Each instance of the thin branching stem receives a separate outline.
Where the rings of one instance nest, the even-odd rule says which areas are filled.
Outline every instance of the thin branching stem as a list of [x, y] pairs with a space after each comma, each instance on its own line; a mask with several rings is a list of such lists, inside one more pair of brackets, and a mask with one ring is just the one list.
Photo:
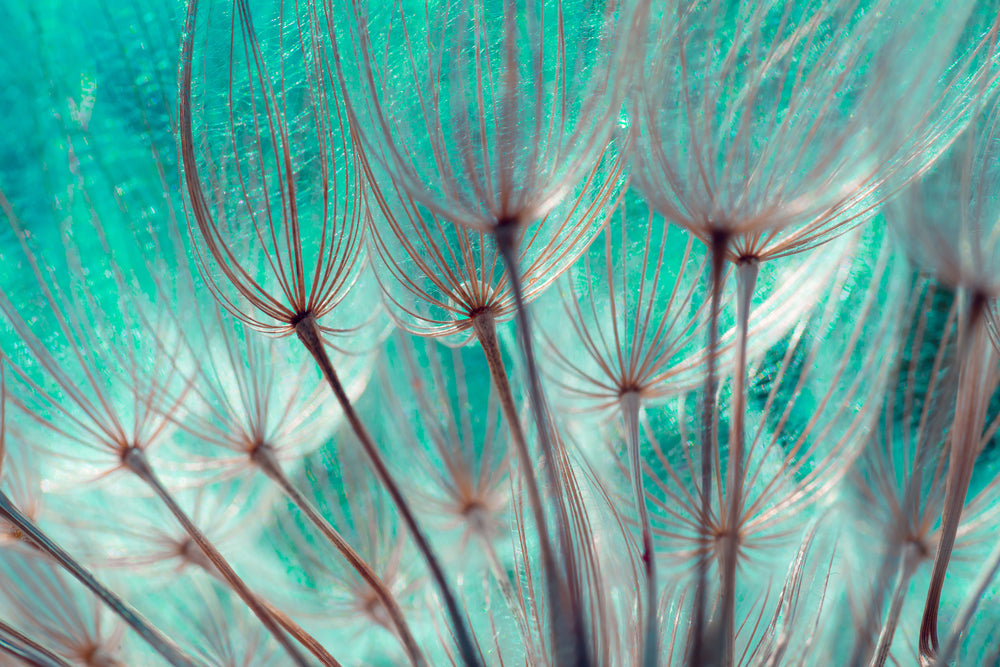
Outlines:
[[856, 633], [850, 661], [846, 663], [849, 667], [860, 667], [864, 664], [868, 663], [874, 654], [873, 639], [874, 628], [878, 625], [885, 595], [888, 589], [888, 583], [894, 568], [898, 571], [899, 567], [894, 565], [894, 559], [889, 555], [882, 559], [882, 563], [874, 580], [876, 582], [874, 590], [871, 594], [860, 621], [855, 622]]
[[350, 545], [291, 482], [282, 469], [272, 449], [264, 445], [254, 450], [253, 459], [264, 474], [277, 484], [288, 498], [341, 554], [372, 590], [385, 609], [411, 663], [419, 667], [427, 664], [412, 634], [396, 598], [369, 565]]
[[461, 613], [456, 599], [448, 584], [439, 560], [419, 525], [398, 484], [388, 469], [382, 456], [354, 408], [338, 377], [326, 351], [318, 324], [312, 315], [307, 315], [295, 322], [295, 331], [302, 344], [313, 357], [341, 407], [352, 429], [367, 455], [377, 477], [397, 507], [416, 545], [424, 557], [444, 603], [446, 612], [452, 623], [458, 648], [464, 662], [470, 667], [481, 667], [482, 662], [479, 658], [465, 619]]
[[[529, 314], [524, 301], [517, 256], [517, 225], [511, 221], [497, 226], [495, 233], [495, 241], [508, 275], [515, 301], [520, 345], [526, 368], [528, 379], [529, 398], [542, 452], [544, 467], [547, 472], [554, 499], [561, 507], [562, 491], [549, 432], [547, 411], [542, 392], [540, 378], [533, 347]], [[588, 639], [580, 602], [567, 596], [566, 600], [570, 608], [570, 615], [566, 617], [557, 610], [553, 618], [557, 624], [571, 622], [568, 635], [574, 639], [567, 645], [557, 645], [557, 665], [564, 658], [572, 665], [582, 667], [591, 664], [588, 647]], [[565, 554], [572, 554], [572, 543], [566, 522], [559, 520], [562, 512], [556, 511], [557, 529], [561, 546]], [[567, 581], [575, 580], [575, 572], [571, 569], [573, 561], [567, 557]], [[562, 599], [552, 599], [551, 604], [561, 606]], [[561, 655], [564, 650], [571, 653]]]
[[178, 504], [173, 496], [158, 478], [141, 449], [131, 448], [122, 457], [124, 466], [146, 483], [178, 521], [192, 539], [205, 554], [226, 582], [271, 633], [299, 667], [307, 667], [308, 663], [294, 644], [283, 631], [280, 624], [232, 568], [228, 562]]
[[35, 546], [50, 556], [63, 568], [105, 603], [108, 607], [134, 630], [158, 653], [174, 667], [196, 667], [197, 663], [123, 600], [103, 585], [83, 566], [54, 542], [30, 519], [21, 512], [4, 492], [0, 491], [0, 515], [29, 537]]
[[736, 577], [736, 572], [740, 542], [739, 537], [743, 506], [745, 417], [746, 399], [745, 395], [749, 317], [751, 302], [760, 266], [756, 260], [750, 259], [739, 264], [736, 276], [737, 288], [737, 316], [738, 338], [736, 350], [736, 366], [734, 372], [733, 403], [731, 415], [726, 493], [728, 503], [726, 520], [727, 538], [723, 544], [722, 556], [721, 607], [723, 629], [723, 665], [730, 667], [734, 664]]
[[[319, 641], [309, 634], [298, 624], [286, 614], [265, 599], [259, 599], [261, 606], [274, 617], [277, 623], [313, 655], [317, 658], [324, 667], [342, 667], [341, 663], [334, 658]], [[222, 575], [202, 553], [198, 552], [199, 554], [186, 557], [193, 559], [198, 566], [225, 585], [230, 585]], [[197, 550], [197, 546], [192, 545], [192, 549]]]
[[642, 559], [646, 583], [646, 593], [641, 666], [646, 667], [656, 667], [658, 652], [658, 625], [657, 621], [658, 595], [655, 556], [653, 545], [652, 528], [646, 500], [646, 493], [643, 472], [643, 460], [641, 454], [639, 436], [639, 417], [640, 397], [637, 391], [628, 391], [620, 397], [620, 408], [625, 424], [627, 444], [636, 506], [640, 518], [642, 546]]
[[0, 651], [13, 656], [30, 667], [72, 667], [69, 663], [40, 644], [36, 642], [5, 622], [0, 621]]
[[539, 537], [539, 547], [548, 595], [553, 604], [549, 606], [555, 643], [559, 646], [567, 639], [560, 634], [569, 631], [564, 621], [558, 618], [559, 611], [556, 602], [565, 596], [564, 584], [553, 553], [541, 494], [511, 390], [509, 379], [504, 366], [496, 333], [495, 321], [492, 312], [487, 310], [472, 317], [474, 332], [483, 350], [493, 383], [497, 390], [501, 408], [508, 423], [518, 456], [522, 462], [519, 467], [524, 475], [529, 504]]
[[554, 562], [541, 495], [522, 428], [501, 354], [496, 332], [495, 320], [491, 311], [483, 311], [472, 318], [473, 329], [484, 353], [492, 380], [497, 391], [501, 408], [508, 423], [517, 453], [521, 460], [528, 494], [528, 500], [539, 534], [541, 555], [546, 568], [550, 567]]
[[309, 634], [297, 623], [282, 611], [266, 600], [259, 599], [261, 606], [274, 617], [278, 624], [314, 656], [318, 659], [324, 667], [342, 667], [341, 663], [334, 658], [319, 641]]
[[892, 642], [902, 610], [908, 588], [913, 575], [922, 559], [915, 545], [910, 544], [905, 547], [900, 555], [898, 572], [890, 605], [886, 620], [882, 625], [875, 653], [871, 663], [871, 667], [884, 667], [889, 657]]

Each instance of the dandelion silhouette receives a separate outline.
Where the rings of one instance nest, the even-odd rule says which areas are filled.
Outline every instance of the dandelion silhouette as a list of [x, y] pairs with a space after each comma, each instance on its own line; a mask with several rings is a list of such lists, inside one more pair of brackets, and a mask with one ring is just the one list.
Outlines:
[[[872, 430], [862, 456], [851, 475], [858, 499], [868, 512], [877, 507], [872, 526], [884, 539], [883, 574], [866, 614], [876, 613], [886, 592], [892, 596], [884, 619], [860, 617], [853, 662], [867, 661], [878, 666], [886, 664], [911, 580], [932, 563], [943, 527], [937, 523], [945, 496], [948, 452], [946, 445], [951, 427], [949, 412], [954, 410], [956, 383], [957, 326], [960, 304], [953, 291], [937, 284], [935, 280], [917, 277], [909, 295], [900, 339], [906, 347], [887, 387], [878, 427]], [[978, 543], [989, 543], [996, 524], [996, 497], [998, 480], [994, 478], [969, 500], [956, 533], [956, 544], [972, 551]], [[981, 446], [990, 440], [998, 425], [996, 418], [985, 429]], [[918, 373], [920, 357], [927, 356], [931, 371]], [[867, 654], [876, 638], [874, 655]]]
[[104, 610], [97, 599], [90, 597], [85, 598], [72, 589], [55, 565], [38, 554], [12, 549], [4, 552], [4, 570], [13, 575], [5, 580], [0, 594], [6, 598], [8, 608], [20, 611], [19, 617], [26, 625], [26, 630], [45, 639], [45, 644], [54, 647], [68, 661], [106, 667], [120, 667], [124, 665], [119, 654], [119, 647], [125, 631], [124, 625], [111, 623], [103, 616]]
[[0, 344], [3, 374], [0, 476], [0, 665], [503, 665], [548, 666], [996, 664], [997, 506], [998, 373], [994, 206], [1000, 12], [995, 0], [698, 1], [260, 0], [85, 3], [79, 6], [11, 5], [0, 25], [0, 103], [11, 110], [0, 144]]
[[[24, 542], [46, 554], [87, 588], [133, 629], [172, 665], [176, 667], [190, 667], [196, 664], [169, 639], [117, 595], [98, 581], [89, 570], [53, 541], [27, 516], [16, 506], [5, 492], [0, 491], [0, 513], [8, 524], [15, 527], [20, 534], [18, 544]], [[14, 655], [30, 655], [39, 653], [44, 657], [48, 653], [35, 642], [12, 630], [13, 647], [20, 651]], [[4, 427], [0, 434], [0, 467], [6, 458], [7, 448], [6, 417], [7, 413], [7, 385], [4, 381], [0, 398], [0, 403], [3, 407]]]
[[[519, 261], [522, 241], [527, 240], [529, 258], [536, 240], [544, 255], [546, 239], [559, 239], [563, 232], [559, 215], [550, 216], [561, 200], [574, 191], [604, 153], [632, 67], [625, 47], [642, 12], [631, 4], [614, 1], [598, 4], [573, 23], [566, 20], [562, 0], [554, 3], [528, 3], [521, 9], [509, 3], [476, 2], [460, 6], [444, 2], [411, 9], [401, 4], [384, 11], [344, 2], [350, 21], [329, 28], [341, 57], [337, 70], [345, 82], [345, 94], [368, 160], [380, 166], [376, 187], [393, 187], [433, 216], [473, 231], [493, 237], [515, 305], [532, 409], [551, 494], [557, 506], [561, 501], [542, 397], [525, 300], [525, 279]], [[523, 469], [540, 538], [548, 595], [570, 609], [569, 619], [552, 616], [553, 630], [568, 647], [575, 636], [579, 642], [576, 657], [564, 657], [585, 664], [581, 612], [564, 579], [576, 576], [559, 564], [549, 536], [541, 494], [530, 470]], [[480, 309], [471, 322], [489, 360], [521, 460], [529, 459], [503, 387], [507, 383], [491, 334], [495, 312]], [[599, 209], [606, 185], [599, 182], [591, 201], [583, 201], [585, 221], [591, 206]], [[569, 547], [567, 533], [555, 508], [558, 541], [564, 551]], [[471, 285], [491, 277], [491, 266], [481, 266]], [[542, 268], [531, 264], [531, 275]], [[613, 168], [605, 183], [618, 172]]]
[[[920, 653], [922, 661], [935, 660], [938, 647], [937, 615], [944, 579], [960, 524], [976, 458], [982, 447], [990, 399], [1000, 380], [998, 373], [998, 351], [990, 338], [989, 311], [994, 308], [997, 286], [997, 235], [995, 203], [986, 189], [995, 181], [995, 148], [1000, 107], [992, 103], [975, 121], [938, 169], [958, 175], [946, 190], [934, 174], [913, 191], [905, 211], [905, 237], [917, 265], [931, 272], [957, 292], [957, 357], [958, 375], [955, 381], [954, 419], [949, 430], [947, 480], [942, 505], [941, 534], [936, 546], [934, 565], [921, 628]], [[935, 208], [927, 207], [925, 197], [932, 191], [939, 198]], [[947, 224], [937, 216], [950, 215]]]
[[[651, 21], [647, 63], [630, 108], [634, 113], [633, 178], [656, 210], [702, 239], [710, 253], [711, 312], [708, 335], [708, 364], [702, 412], [702, 511], [708, 511], [712, 480], [717, 331], [726, 260], [735, 264], [738, 337], [736, 348], [727, 486], [730, 526], [738, 519], [744, 456], [744, 411], [747, 356], [747, 324], [761, 263], [819, 246], [865, 220], [896, 189], [920, 174], [947, 146], [975, 110], [980, 91], [996, 82], [995, 26], [957, 62], [943, 61], [959, 21], [943, 23], [942, 48], [927, 49], [921, 71], [914, 74], [905, 67], [886, 68], [887, 49], [904, 50], [908, 40], [920, 39], [919, 24], [909, 24], [897, 35], [885, 35], [883, 17], [896, 11], [886, 2], [859, 12], [860, 3], [766, 3], [746, 7], [715, 1], [665, 7]], [[736, 553], [732, 546], [723, 571], [719, 625], [724, 644], [723, 664], [734, 664], [733, 649]], [[915, 126], [902, 132], [880, 124], [891, 118], [879, 111], [916, 90], [932, 111], [914, 119]], [[691, 659], [699, 663], [706, 638], [696, 638]], [[704, 600], [698, 598], [698, 624], [703, 623]]]
[[[237, 256], [233, 236], [240, 221], [214, 213], [200, 179], [192, 125], [192, 77], [194, 42], [198, 34], [198, 2], [191, 2], [188, 11], [182, 58], [181, 147], [193, 223], [206, 249], [199, 252], [203, 275], [220, 302], [237, 318], [264, 332], [295, 334], [316, 361], [378, 475], [406, 521], [410, 533], [426, 559], [446, 605], [466, 661], [475, 664], [471, 642], [447, 580], [413, 512], [356, 412], [326, 351], [326, 336], [356, 334], [358, 327], [324, 328], [325, 316], [345, 313], [345, 300], [361, 276], [364, 209], [358, 164], [350, 149], [352, 131], [347, 127], [331, 69], [332, 54], [317, 38], [309, 39], [301, 31], [290, 39], [302, 60], [304, 83], [285, 79], [285, 64], [279, 57], [274, 76], [267, 67], [268, 55], [257, 35], [248, 4], [236, 3], [228, 39], [242, 41], [243, 59], [232, 49], [228, 57], [240, 59], [241, 67], [230, 66], [224, 86], [230, 92], [221, 116], [228, 119], [228, 130], [218, 152], [207, 151], [208, 165], [229, 156], [224, 165], [235, 172], [235, 183], [221, 182], [213, 171], [209, 181], [224, 190], [211, 193], [223, 208], [235, 205], [239, 215], [248, 215], [255, 241], [252, 258]], [[303, 500], [301, 504], [332, 542], [360, 568], [363, 564]], [[317, 7], [311, 6], [291, 17], [318, 30], [321, 25]], [[266, 458], [256, 461], [294, 499], [297, 495]], [[284, 55], [284, 7], [281, 7], [277, 53]], [[387, 594], [382, 597], [401, 628], [406, 627]], [[412, 640], [406, 640], [414, 664], [423, 663]], [[238, 116], [237, 104], [248, 104], [249, 122]], [[212, 277], [213, 267], [222, 271], [222, 279]]]

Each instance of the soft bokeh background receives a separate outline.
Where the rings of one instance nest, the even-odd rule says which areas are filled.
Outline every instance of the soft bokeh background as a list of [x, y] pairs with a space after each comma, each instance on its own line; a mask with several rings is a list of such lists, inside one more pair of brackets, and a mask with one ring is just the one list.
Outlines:
[[[167, 284], [195, 266], [174, 243], [187, 235], [175, 142], [177, 65], [184, 7], [180, 2], [43, 1], [0, 6], [0, 186], [5, 210], [27, 234], [30, 246], [64, 285], [80, 287], [77, 262], [86, 267], [109, 336], [127, 336], [107, 262], [123, 267], [177, 267], [157, 275]], [[772, 470], [817, 410], [820, 399], [861, 411], [901, 392], [896, 376], [862, 377], [860, 391], [845, 397], [838, 371], [857, 372], [863, 354], [903, 359], [928, 373], [954, 294], [938, 289], [926, 318], [928, 350], [906, 350], [907, 296], [919, 279], [886, 219], [908, 213], [887, 206], [862, 233], [848, 235], [812, 252], [782, 260], [762, 274], [754, 302], [759, 324], [751, 355], [748, 437], [773, 438], [780, 452], [753, 464]], [[18, 464], [35, 486], [46, 525], [156, 621], [187, 644], [205, 647], [231, 633], [236, 651], [247, 651], [251, 665], [284, 664], [257, 623], [208, 577], [176, 561], [168, 534], [179, 532], [130, 479], [83, 484], [87, 469], [52, 452], [63, 451], [23, 417], [12, 416], [13, 425], [26, 438], [44, 441]], [[500, 591], [476, 573], [486, 557], [434, 504], [436, 456], [413, 375], [444, 392], [435, 418], [474, 413], [468, 429], [483, 438], [499, 438], [486, 369], [475, 350], [454, 351], [432, 341], [418, 341], [415, 352], [402, 352], [402, 333], [374, 337], [366, 353], [351, 358], [347, 375], [360, 409], [414, 496], [426, 502], [435, 542], [468, 607], [473, 627], [509, 649], [517, 644], [517, 621], [504, 607]], [[344, 574], [287, 504], [261, 481], [233, 481], [213, 467], [195, 470], [184, 432], [178, 430], [161, 449], [166, 473], [237, 565], [276, 605], [299, 610], [305, 626], [338, 648], [346, 664], [392, 665], [402, 659], [389, 633], [353, 596]], [[819, 664], [851, 644], [852, 615], [882, 557], [879, 525], [853, 484], [866, 484], [852, 471], [837, 488], [788, 518], [789, 535], [745, 570], [752, 582], [737, 601], [745, 615], [767, 606], [766, 595], [776, 593], [806, 527], [823, 518], [806, 600], [815, 606], [825, 591], [825, 623], [817, 633], [816, 649], [805, 650], [807, 664]], [[337, 409], [324, 404], [310, 423], [308, 457], [295, 459], [290, 469], [323, 509], [394, 575], [391, 583], [423, 639], [433, 644], [442, 619], [429, 613], [426, 575], [410, 544], [399, 537], [391, 506], [363, 467]], [[621, 495], [609, 500], [589, 489], [591, 501], [630, 503], [620, 420], [581, 402], [552, 348], [573, 359], [584, 354], [563, 314], [563, 298], [604, 281], [604, 246], [601, 236], [584, 255], [594, 273], [585, 280], [581, 265], [533, 304], [547, 388], [565, 437]], [[677, 433], [685, 423], [696, 423], [698, 385], [694, 381], [682, 396], [663, 396], [645, 408], [645, 456], [654, 476], [664, 471], [656, 446], [668, 448], [668, 461], [681, 465]], [[0, 224], [0, 288], [33, 325], [53, 316], [37, 293], [36, 281], [10, 225]], [[995, 538], [996, 521], [990, 518], [978, 539], [958, 552], [946, 589], [943, 618], [953, 613]], [[963, 655], [971, 666], [999, 640], [1000, 606], [995, 585], [982, 602]], [[923, 570], [913, 578], [894, 651], [903, 665], [911, 661], [928, 574]], [[989, 488], [1000, 468], [1000, 446], [993, 436], [979, 459], [970, 496]], [[634, 593], [629, 578], [607, 576], [616, 617], [627, 636]], [[869, 322], [853, 320], [871, 287], [873, 269], [886, 246], [890, 257]], [[615, 236], [613, 267], [644, 249], [644, 227], [625, 223], [625, 242]], [[803, 389], [773, 383], [791, 346], [802, 345], [791, 366], [807, 380]], [[521, 545], [501, 538], [503, 567], [523, 581]], [[627, 193], [618, 212], [627, 220], [646, 220], [650, 213], [637, 192]], [[287, 368], [299, 368], [304, 358], [287, 338], [270, 342]], [[595, 541], [622, 539], [609, 511], [594, 519]], [[520, 377], [513, 328], [502, 323], [500, 334], [513, 377]], [[797, 397], [786, 424], [763, 412], [771, 389], [782, 406]], [[41, 578], [15, 558], [0, 561], [0, 577]], [[147, 648], [126, 633], [127, 664], [148, 664]], [[12, 360], [31, 363], [7, 326], [0, 343]], [[664, 242], [669, 260], [687, 248], [687, 234], [678, 229]], [[135, 278], [135, 304], [156, 300], [149, 278]], [[732, 340], [735, 311], [722, 312], [723, 341]], [[827, 443], [841, 426], [836, 413], [818, 438]], [[684, 268], [665, 262], [663, 282], [670, 282]], [[98, 218], [106, 238], [100, 240], [86, 221]], [[512, 508], [498, 531], [511, 531], [515, 519]], [[859, 341], [851, 348], [844, 338], [857, 324]], [[491, 627], [483, 610], [495, 610], [500, 628]], [[105, 511], [124, 503], [126, 520]], [[706, 299], [705, 286], [694, 285], [694, 300]], [[229, 618], [227, 627], [212, 628], [209, 619]], [[384, 528], [379, 536], [364, 533], [372, 522]], [[695, 356], [702, 340], [696, 339], [683, 353]], [[704, 248], [697, 248], [690, 262], [704, 263]], [[990, 418], [1000, 412], [1000, 397], [993, 397]], [[429, 652], [433, 665], [444, 659], [438, 649]], [[0, 609], [17, 609], [16, 593]], [[662, 502], [670, 502], [660, 488], [650, 492]], [[95, 614], [84, 597], [82, 615]], [[719, 432], [727, 432], [724, 405]], [[520, 401], [524, 384], [514, 381]]]

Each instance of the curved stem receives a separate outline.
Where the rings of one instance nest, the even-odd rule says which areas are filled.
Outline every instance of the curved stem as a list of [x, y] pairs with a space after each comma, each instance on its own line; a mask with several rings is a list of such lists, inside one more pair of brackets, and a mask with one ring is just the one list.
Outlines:
[[728, 446], [726, 495], [727, 499], [726, 529], [728, 538], [723, 542], [721, 593], [721, 605], [723, 641], [723, 666], [730, 667], [734, 664], [735, 652], [735, 619], [736, 573], [738, 558], [740, 524], [743, 507], [745, 417], [746, 399], [746, 374], [749, 312], [759, 270], [759, 263], [753, 259], [740, 262], [737, 272], [737, 315], [738, 337], [736, 363], [734, 375], [733, 399]]
[[960, 338], [961, 364], [953, 424], [951, 431], [949, 459], [940, 535], [921, 625], [919, 645], [921, 659], [928, 662], [935, 658], [938, 646], [937, 618], [944, 581], [960, 523], [966, 497], [979, 447], [991, 392], [990, 382], [995, 370], [996, 359], [989, 339], [984, 314], [985, 298], [978, 294], [972, 294], [966, 319], [967, 325]]
[[[721, 305], [721, 295], [724, 276], [724, 267], [729, 240], [728, 232], [716, 231], [709, 245], [711, 271], [710, 280], [710, 317], [706, 352], [707, 356], [705, 381], [702, 400], [701, 431], [701, 516], [698, 522], [701, 542], [707, 548], [709, 542], [708, 523], [711, 512], [712, 465], [714, 459], [715, 435], [714, 425], [717, 387], [717, 356], [719, 344], [718, 323]], [[689, 663], [695, 665], [705, 664], [707, 647], [705, 641], [708, 555], [707, 551], [699, 556], [694, 606], [695, 610]]]
[[105, 603], [108, 607], [135, 631], [158, 653], [174, 667], [196, 667], [197, 663], [123, 600], [103, 585], [85, 568], [54, 542], [17, 508], [6, 494], [0, 491], [0, 515], [28, 536], [39, 550], [50, 556], [70, 574]]
[[280, 466], [269, 447], [263, 445], [254, 451], [252, 458], [264, 474], [277, 484], [289, 499], [327, 539], [348, 562], [375, 594], [387, 613], [412, 664], [418, 667], [426, 666], [426, 662], [415, 640], [395, 597], [370, 566], [350, 545], [291, 482]]
[[51, 651], [11, 626], [0, 620], [0, 651], [14, 657], [32, 667], [72, 667], [69, 663]]
[[207, 557], [232, 589], [261, 621], [299, 667], [307, 667], [308, 663], [292, 641], [287, 637], [274, 617], [231, 567], [229, 563], [187, 515], [155, 474], [144, 453], [136, 448], [130, 448], [122, 457], [124, 465], [151, 488]]
[[[555, 559], [551, 544], [540, 490], [512, 394], [508, 377], [503, 362], [496, 334], [495, 319], [489, 310], [476, 314], [472, 319], [473, 329], [485, 355], [492, 381], [498, 393], [501, 408], [508, 423], [521, 465], [519, 467], [524, 477], [528, 495], [528, 503], [535, 521], [539, 537], [539, 547], [542, 560], [547, 592], [551, 601], [559, 600], [565, 597], [564, 583]], [[552, 603], [549, 607], [555, 644], [560, 645], [568, 640], [564, 635], [570, 632], [564, 620], [558, 619], [558, 605]]]
[[[508, 275], [515, 302], [518, 327], [518, 337], [527, 372], [529, 395], [542, 453], [544, 465], [552, 491], [552, 495], [559, 509], [556, 513], [556, 524], [560, 545], [565, 555], [571, 553], [573, 548], [568, 526], [560, 517], [564, 514], [562, 484], [558, 474], [555, 454], [549, 432], [548, 418], [533, 346], [530, 318], [524, 301], [517, 256], [518, 225], [512, 221], [505, 221], [496, 227], [494, 238]], [[566, 587], [559, 592], [565, 592], [565, 599], [551, 600], [552, 605], [569, 603], [570, 617], [565, 619], [558, 609], [553, 612], [557, 627], [564, 626], [567, 620], [571, 623], [570, 627], [559, 631], [572, 639], [567, 647], [559, 644], [555, 648], [557, 666], [564, 663], [579, 667], [589, 666], [592, 662], [589, 654], [587, 630], [580, 602], [572, 596], [570, 583], [578, 579], [576, 571], [572, 571], [574, 561], [567, 557]]]
[[[946, 667], [958, 649], [963, 633], [967, 628], [980, 602], [1000, 571], [1000, 543], [999, 541], [987, 560], [987, 566], [979, 575], [973, 585], [971, 591], [966, 597], [952, 626], [948, 640], [938, 656], [933, 667]], [[998, 663], [989, 660], [981, 664], [987, 665]]]
[[641, 663], [644, 667], [655, 667], [658, 660], [658, 623], [657, 619], [658, 601], [658, 592], [655, 557], [653, 545], [651, 524], [647, 505], [639, 438], [639, 428], [638, 419], [640, 400], [639, 394], [633, 390], [621, 396], [619, 402], [625, 425], [628, 450], [636, 508], [639, 513], [642, 541], [642, 559], [646, 580], [646, 593], [642, 656]]
[[448, 584], [439, 560], [426, 538], [400, 488], [388, 469], [381, 454], [364, 425], [361, 421], [344, 389], [326, 352], [318, 324], [312, 315], [307, 315], [295, 323], [295, 331], [302, 344], [313, 357], [335, 396], [374, 469], [375, 474], [392, 499], [405, 523], [410, 534], [424, 558], [441, 595], [448, 615], [452, 623], [458, 648], [465, 663], [471, 667], [481, 667], [482, 663], [475, 650], [467, 624], [460, 611], [457, 601]]

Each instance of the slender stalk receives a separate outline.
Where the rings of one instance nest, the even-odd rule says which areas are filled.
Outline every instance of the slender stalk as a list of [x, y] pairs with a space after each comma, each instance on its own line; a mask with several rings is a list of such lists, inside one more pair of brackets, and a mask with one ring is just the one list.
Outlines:
[[882, 625], [875, 653], [871, 663], [871, 667], [884, 667], [889, 657], [892, 642], [903, 606], [910, 581], [920, 561], [920, 557], [915, 545], [910, 544], [905, 547], [900, 557], [899, 569], [890, 606], [886, 620]]
[[[273, 615], [279, 625], [291, 635], [326, 667], [343, 667], [340, 663], [313, 637], [286, 614], [266, 600], [260, 598], [260, 603], [267, 611]], [[208, 574], [218, 580], [223, 585], [230, 586], [224, 577], [214, 566], [211, 561], [193, 541], [184, 545], [184, 557], [193, 564], [201, 568]]]
[[348, 562], [372, 590], [383, 606], [398, 634], [401, 643], [411, 663], [417, 667], [425, 666], [426, 662], [417, 644], [395, 597], [370, 566], [347, 542], [290, 481], [281, 468], [270, 447], [264, 445], [256, 448], [253, 453], [252, 458], [264, 474], [277, 484], [291, 501], [326, 538]]
[[636, 506], [639, 513], [642, 541], [642, 559], [646, 580], [646, 593], [642, 656], [641, 663], [642, 667], [655, 667], [658, 660], [658, 624], [657, 620], [658, 600], [658, 591], [655, 558], [653, 547], [652, 529], [647, 505], [640, 447], [638, 418], [640, 402], [640, 397], [637, 391], [629, 391], [621, 395], [619, 402], [625, 424], [627, 444]]
[[754, 259], [739, 262], [737, 274], [737, 316], [738, 338], [730, 429], [726, 492], [727, 500], [726, 532], [721, 559], [722, 570], [721, 593], [721, 606], [723, 637], [723, 666], [733, 667], [735, 654], [735, 619], [736, 571], [738, 558], [740, 518], [743, 502], [745, 419], [746, 397], [746, 374], [749, 312], [759, 270], [759, 263]]
[[280, 626], [313, 655], [317, 658], [324, 667], [343, 667], [340, 663], [311, 635], [286, 614], [266, 600], [260, 598], [260, 603], [275, 619]]
[[[286, 614], [265, 599], [259, 599], [260, 603], [275, 619], [279, 625], [312, 654], [317, 658], [324, 667], [343, 667], [340, 663], [313, 637]], [[199, 548], [192, 541], [190, 550], [197, 553], [185, 554], [185, 557], [216, 579], [222, 584], [228, 587], [228, 582]]]
[[85, 568], [54, 542], [37, 526], [17, 508], [8, 496], [0, 490], [0, 515], [29, 537], [37, 548], [51, 557], [63, 568], [100, 599], [168, 662], [175, 667], [196, 667], [197, 663], [144, 618], [133, 608], [102, 584]]
[[482, 663], [475, 649], [466, 622], [459, 609], [457, 601], [448, 584], [439, 560], [426, 538], [400, 488], [388, 469], [380, 452], [357, 414], [338, 377], [326, 351], [315, 317], [309, 314], [295, 322], [296, 334], [306, 349], [313, 357], [339, 403], [347, 419], [370, 461], [378, 478], [398, 509], [416, 545], [424, 557], [444, 603], [446, 612], [452, 623], [458, 648], [465, 664], [471, 667], [481, 667]]
[[72, 667], [69, 663], [48, 649], [28, 637], [10, 625], [0, 621], [0, 652], [6, 653], [18, 659], [31, 667]]
[[123, 464], [151, 488], [207, 557], [227, 583], [272, 634], [299, 667], [307, 667], [308, 663], [292, 641], [287, 637], [274, 617], [232, 568], [222, 555], [186, 514], [156, 475], [143, 452], [133, 446], [122, 457]]
[[494, 386], [497, 390], [501, 408], [508, 423], [521, 464], [520, 469], [525, 478], [529, 505], [535, 521], [539, 537], [539, 544], [548, 596], [550, 601], [549, 610], [556, 647], [572, 641], [569, 637], [572, 631], [565, 618], [560, 616], [557, 601], [562, 600], [568, 595], [553, 553], [541, 494], [511, 390], [508, 377], [503, 362], [496, 334], [495, 320], [492, 312], [485, 310], [472, 317], [473, 330], [483, 350]]
[[497, 391], [502, 411], [508, 423], [518, 456], [522, 462], [522, 469], [527, 485], [529, 505], [538, 528], [542, 558], [547, 568], [554, 562], [540, 490], [517, 412], [496, 334], [495, 320], [492, 312], [485, 310], [472, 317], [473, 330], [483, 350], [494, 386]]
[[[563, 495], [550, 436], [546, 409], [532, 341], [530, 318], [524, 301], [516, 250], [518, 225], [510, 220], [496, 226], [495, 241], [509, 278], [516, 306], [519, 342], [527, 370], [529, 397], [541, 447], [544, 465], [555, 501], [561, 508]], [[572, 626], [568, 635], [574, 638], [570, 647], [556, 646], [556, 664], [569, 664], [575, 667], [584, 667], [591, 664], [586, 628], [580, 603], [568, 595]], [[566, 555], [573, 551], [567, 523], [560, 519], [560, 512], [556, 512], [556, 523], [561, 547]], [[567, 584], [577, 579], [576, 572], [567, 571]], [[562, 650], [572, 649], [572, 655], [563, 655]], [[572, 559], [566, 558], [567, 569], [571, 568]]]
[[985, 313], [985, 300], [982, 295], [973, 293], [970, 297], [963, 340], [960, 340], [961, 364], [953, 425], [951, 431], [949, 459], [940, 535], [921, 625], [919, 646], [921, 659], [929, 662], [935, 658], [938, 647], [937, 618], [944, 581], [956, 537], [982, 434], [986, 409], [990, 399], [988, 383], [995, 361], [991, 353]]
[[[1000, 569], [1000, 543], [999, 541], [987, 560], [987, 567], [981, 571], [974, 584], [971, 591], [966, 597], [953, 623], [948, 640], [934, 663], [934, 667], [947, 667], [959, 646], [963, 635], [969, 624], [979, 604], [983, 599], [988, 588], [992, 585]], [[998, 664], [994, 661], [986, 660], [983, 665]]]
[[0, 652], [12, 656], [17, 659], [18, 663], [34, 667], [71, 667], [69, 663], [65, 662], [36, 644], [28, 644], [17, 639], [0, 634]]
[[864, 616], [861, 621], [855, 625], [855, 640], [850, 661], [846, 663], [849, 667], [859, 667], [870, 660], [874, 650], [871, 630], [878, 624], [890, 574], [895, 569], [898, 573], [899, 567], [893, 567], [893, 559], [888, 555], [882, 559], [878, 573], [875, 578], [876, 585], [871, 598], [865, 606]]
[[[701, 518], [699, 522], [701, 543], [707, 547], [709, 541], [708, 520], [711, 514], [712, 463], [714, 457], [713, 448], [715, 444], [714, 422], [717, 387], [717, 355], [719, 344], [718, 322], [720, 311], [725, 259], [729, 241], [728, 233], [716, 230], [709, 246], [711, 271], [710, 278], [711, 299], [709, 328], [706, 352], [707, 359], [701, 420]], [[692, 631], [693, 636], [689, 661], [693, 665], [705, 664], [706, 650], [705, 642], [708, 552], [699, 556], [695, 597], [695, 614]]]

